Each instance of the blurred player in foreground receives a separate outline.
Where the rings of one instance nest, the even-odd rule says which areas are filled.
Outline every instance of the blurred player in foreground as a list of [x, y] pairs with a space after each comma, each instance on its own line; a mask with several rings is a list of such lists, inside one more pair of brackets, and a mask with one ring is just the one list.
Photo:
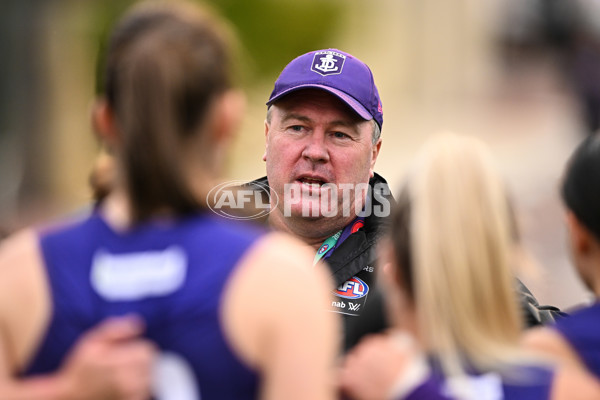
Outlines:
[[[135, 313], [142, 322], [127, 319], [116, 322], [126, 326], [120, 336], [136, 336], [145, 327], [144, 335], [159, 351], [150, 387], [150, 359], [147, 342], [129, 342], [129, 346], [146, 346], [135, 370], [122, 369], [118, 379], [137, 382], [122, 398], [136, 399], [151, 395], [160, 399], [329, 399], [333, 396], [332, 364], [336, 352], [334, 315], [322, 310], [330, 284], [318, 268], [310, 268], [314, 255], [283, 234], [270, 234], [213, 216], [200, 202], [214, 183], [230, 141], [243, 112], [243, 97], [231, 87], [231, 57], [228, 33], [216, 18], [189, 4], [174, 2], [151, 2], [136, 6], [122, 18], [112, 33], [106, 58], [104, 97], [98, 100], [93, 112], [94, 125], [115, 158], [115, 179], [109, 195], [89, 216], [79, 220], [66, 220], [40, 230], [28, 230], [6, 240], [0, 253], [0, 394], [17, 393], [30, 380], [18, 377], [42, 374], [44, 380], [66, 374], [71, 364], [67, 354], [85, 332], [107, 318]], [[111, 353], [96, 349], [95, 358], [100, 360]], [[292, 286], [302, 295], [288, 295]], [[100, 398], [120, 397], [106, 392]], [[69, 398], [58, 393], [55, 398]]]
[[600, 306], [598, 302], [600, 295], [600, 138], [596, 135], [588, 138], [577, 148], [568, 163], [562, 185], [562, 196], [565, 206], [570, 248], [577, 271], [582, 280], [594, 295], [595, 301], [590, 307], [579, 310], [563, 320], [558, 321], [556, 325], [531, 331], [526, 338], [526, 343], [530, 346], [553, 355], [562, 363], [568, 365], [584, 365], [595, 377], [600, 378]]

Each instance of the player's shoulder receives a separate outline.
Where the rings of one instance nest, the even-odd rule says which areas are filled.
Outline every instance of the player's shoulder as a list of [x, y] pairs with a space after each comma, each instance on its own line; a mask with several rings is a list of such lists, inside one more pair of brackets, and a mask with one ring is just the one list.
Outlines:
[[315, 250], [311, 247], [286, 233], [274, 232], [269, 232], [255, 241], [241, 261], [245, 269], [251, 270], [253, 275], [260, 278], [264, 277], [269, 283], [268, 288], [278, 288], [295, 286], [309, 289], [318, 286], [332, 287], [327, 271], [321, 264], [313, 265], [314, 255]]
[[19, 269], [18, 266], [27, 261], [36, 258], [38, 255], [38, 235], [33, 229], [24, 229], [11, 235], [0, 242], [0, 274], [7, 274], [15, 271]]
[[557, 320], [556, 325], [560, 327], [567, 325], [571, 325], [579, 323], [589, 323], [600, 324], [600, 303], [598, 302], [589, 305], [585, 305], [579, 306], [570, 310], [568, 317]]
[[4, 319], [8, 316], [19, 319], [23, 313], [27, 316], [28, 310], [34, 304], [39, 304], [38, 300], [43, 300], [47, 294], [46, 280], [39, 248], [39, 238], [37, 232], [31, 229], [27, 229], [16, 233], [0, 242], [0, 313]]
[[579, 358], [565, 338], [561, 334], [559, 331], [550, 327], [540, 327], [527, 330], [523, 335], [521, 343], [524, 348], [533, 352], [548, 356], [561, 361], [567, 361], [578, 362]]
[[191, 227], [189, 233], [195, 237], [210, 241], [210, 239], [232, 241], [247, 241], [251, 242], [264, 235], [267, 231], [263, 226], [256, 224], [251, 221], [243, 221], [231, 220], [221, 217], [204, 213], [196, 218], [192, 219], [185, 224]]
[[298, 240], [284, 233], [274, 232], [269, 232], [258, 239], [251, 250], [255, 261], [264, 269], [273, 271], [285, 270], [280, 273], [297, 273], [312, 270], [312, 263], [314, 256], [314, 250]]
[[39, 244], [39, 237], [37, 232], [31, 229], [19, 231], [4, 239], [0, 244], [0, 291], [5, 296], [12, 297], [12, 294], [27, 289], [27, 285], [38, 280], [39, 276], [43, 274], [41, 268], [42, 262]]

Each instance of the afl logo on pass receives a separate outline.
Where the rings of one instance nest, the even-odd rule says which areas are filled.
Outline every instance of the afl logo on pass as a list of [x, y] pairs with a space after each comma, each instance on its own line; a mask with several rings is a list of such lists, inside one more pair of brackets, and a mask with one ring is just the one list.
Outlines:
[[334, 294], [342, 298], [353, 299], [358, 299], [363, 297], [367, 295], [369, 289], [366, 283], [360, 279], [356, 277], [352, 277], [337, 288]]
[[329, 245], [328, 244], [324, 244], [318, 251], [318, 254], [322, 254], [326, 252], [329, 248]]

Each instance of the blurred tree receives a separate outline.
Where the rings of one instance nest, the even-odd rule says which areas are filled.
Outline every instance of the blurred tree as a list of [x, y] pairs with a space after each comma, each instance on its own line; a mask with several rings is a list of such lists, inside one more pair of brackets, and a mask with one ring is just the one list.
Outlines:
[[[74, 106], [90, 89], [88, 79], [95, 71], [86, 72], [89, 53], [96, 54], [96, 75], [104, 61], [101, 57], [110, 29], [119, 16], [136, 0], [3, 0], [0, 4], [0, 168], [0, 238], [3, 230], [11, 230], [27, 224], [53, 210], [51, 204], [64, 203], [83, 182], [72, 182], [82, 174], [72, 174], [57, 180], [55, 174], [64, 174], [69, 162], [79, 161], [89, 154], [89, 137], [80, 133], [85, 128], [75, 116], [83, 115], [85, 106]], [[339, 0], [204, 0], [206, 4], [229, 20], [240, 44], [239, 63], [240, 84], [247, 89], [268, 82], [272, 84], [274, 77], [286, 63], [296, 56], [313, 49], [333, 46], [330, 41], [343, 21], [348, 4]], [[102, 86], [102, 76], [96, 76], [96, 93]], [[61, 148], [67, 142], [72, 150], [66, 153]]]
[[343, 16], [345, 8], [339, 1], [326, 1], [312, 0], [298, 1], [256, 0], [252, 1], [228, 0], [212, 0], [213, 4], [231, 21], [236, 28], [246, 53], [246, 57], [251, 63], [252, 68], [247, 73], [254, 77], [263, 78], [278, 74], [284, 65], [297, 56], [317, 48], [328, 47], [328, 41], [336, 30]]
[[[240, 64], [241, 83], [246, 86], [251, 86], [254, 82], [269, 79], [280, 72], [281, 68], [291, 60], [301, 54], [317, 48], [329, 47], [329, 40], [339, 27], [348, 6], [340, 0], [306, 0], [302, 1], [284, 0], [209, 0], [204, 2], [230, 21], [232, 28], [238, 36], [241, 45]], [[135, 1], [131, 0], [114, 0], [93, 3], [96, 26], [92, 45], [100, 45], [99, 54], [101, 54], [107, 33], [120, 14]], [[97, 80], [101, 83], [101, 77]]]
[[43, 28], [43, 17], [47, 11], [48, 3], [41, 1], [3, 1], [0, 7], [0, 52], [2, 59], [0, 63], [0, 181], [2, 185], [0, 192], [0, 231], [9, 231], [14, 228], [18, 219], [19, 205], [26, 199], [35, 199], [47, 189], [47, 182], [43, 173], [43, 166], [46, 159], [44, 150], [47, 138], [43, 135], [46, 110], [44, 106], [45, 92], [43, 53], [39, 40]]

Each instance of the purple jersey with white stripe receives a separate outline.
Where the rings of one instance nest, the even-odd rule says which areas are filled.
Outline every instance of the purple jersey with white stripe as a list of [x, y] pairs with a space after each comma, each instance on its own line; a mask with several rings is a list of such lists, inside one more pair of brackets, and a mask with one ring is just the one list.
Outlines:
[[[159, 372], [156, 384], [168, 391], [175, 389], [185, 398], [220, 399], [251, 399], [257, 396], [257, 375], [231, 352], [223, 331], [220, 310], [224, 287], [243, 254], [261, 236], [261, 231], [248, 226], [243, 226], [209, 215], [198, 215], [175, 222], [146, 222], [124, 233], [116, 233], [96, 212], [86, 219], [58, 228], [47, 230], [40, 235], [40, 244], [51, 290], [53, 309], [51, 320], [40, 344], [26, 370], [25, 375], [44, 373], [56, 370], [78, 337], [107, 317], [128, 314], [139, 314], [146, 323], [146, 337], [156, 343], [161, 353]], [[159, 389], [155, 396], [161, 398]]]
[[[547, 367], [528, 365], [510, 367], [509, 372], [502, 374], [491, 372], [480, 374], [469, 374], [463, 384], [467, 384], [464, 388], [469, 399], [488, 400], [546, 400], [550, 399], [553, 376], [553, 371]], [[452, 379], [447, 379], [435, 366], [428, 379], [414, 389], [411, 393], [404, 397], [405, 400], [456, 400], [460, 398], [453, 389]]]
[[564, 318], [558, 320], [554, 327], [568, 342], [581, 358], [587, 367], [595, 376], [600, 377], [600, 302], [589, 307], [577, 311]]

